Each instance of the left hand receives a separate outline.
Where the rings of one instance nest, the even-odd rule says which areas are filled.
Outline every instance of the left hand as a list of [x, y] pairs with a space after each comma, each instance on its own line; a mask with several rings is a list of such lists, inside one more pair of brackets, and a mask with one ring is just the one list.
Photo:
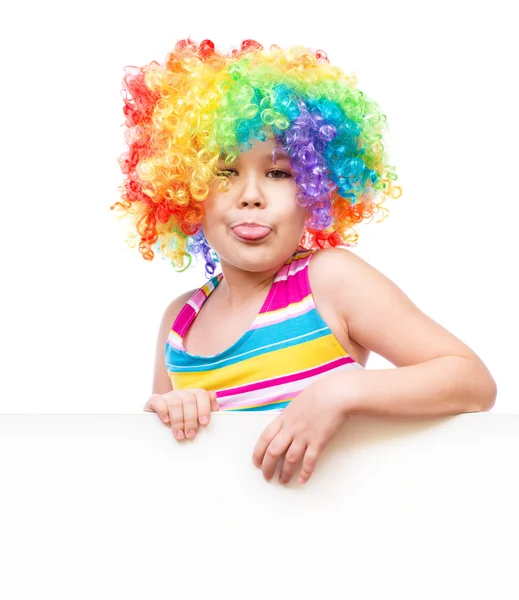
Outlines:
[[280, 475], [280, 483], [288, 483], [302, 460], [302, 468], [298, 481], [305, 484], [315, 469], [319, 456], [336, 432], [349, 416], [343, 389], [333, 384], [331, 380], [324, 377], [310, 385], [293, 400], [273, 422], [269, 424], [260, 437], [253, 452], [253, 462], [257, 467], [262, 469], [264, 477], [269, 481], [273, 477], [279, 457], [286, 452]]

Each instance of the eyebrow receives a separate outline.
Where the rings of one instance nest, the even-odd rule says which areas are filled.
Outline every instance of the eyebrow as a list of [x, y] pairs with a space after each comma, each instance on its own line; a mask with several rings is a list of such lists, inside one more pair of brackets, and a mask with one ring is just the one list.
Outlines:
[[285, 160], [289, 161], [291, 159], [290, 158], [285, 152], [281, 151], [277, 151], [273, 150], [272, 154], [268, 155], [268, 158], [272, 159], [274, 163], [278, 160]]
[[[267, 153], [260, 156], [259, 160], [263, 162], [274, 162], [286, 160], [286, 161], [290, 161], [290, 157], [285, 152], [281, 151], [275, 151]], [[226, 158], [226, 155], [221, 154], [218, 160], [224, 162]], [[239, 160], [241, 154], [239, 154], [235, 161]]]

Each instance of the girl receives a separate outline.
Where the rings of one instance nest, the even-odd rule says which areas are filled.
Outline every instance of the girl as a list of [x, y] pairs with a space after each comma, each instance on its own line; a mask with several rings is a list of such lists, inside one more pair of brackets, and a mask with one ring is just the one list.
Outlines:
[[[350, 414], [386, 417], [436, 417], [491, 409], [496, 399], [496, 384], [484, 364], [471, 349], [419, 310], [396, 285], [345, 247], [357, 241], [356, 224], [378, 212], [388, 213], [382, 203], [401, 194], [393, 168], [387, 165], [383, 142], [385, 118], [377, 105], [356, 88], [356, 81], [331, 65], [324, 53], [297, 47], [285, 51], [274, 45], [268, 50], [250, 39], [229, 54], [219, 53], [208, 39], [199, 44], [183, 39], [162, 65], [154, 62], [143, 68], [128, 68], [125, 78], [126, 152], [119, 160], [126, 177], [117, 211], [133, 219], [142, 257], [151, 261], [157, 251], [180, 271], [188, 267], [194, 255], [203, 257], [209, 282], [174, 299], [164, 312], [158, 335], [152, 393], [144, 407], [170, 425], [177, 440], [194, 439], [200, 426], [209, 424], [211, 411], [279, 410], [253, 450], [253, 461], [270, 481], [279, 458], [284, 456], [279, 480], [286, 484], [300, 466], [299, 481], [304, 484], [313, 473], [320, 453]], [[370, 351], [378, 353], [397, 367], [389, 370], [364, 370]], [[214, 274], [218, 261], [222, 272]]]

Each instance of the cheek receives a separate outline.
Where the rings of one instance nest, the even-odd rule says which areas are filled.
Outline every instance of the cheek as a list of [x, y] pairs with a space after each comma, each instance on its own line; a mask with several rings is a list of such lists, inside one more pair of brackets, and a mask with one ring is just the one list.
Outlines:
[[203, 201], [203, 214], [201, 222], [203, 227], [208, 227], [211, 223], [215, 223], [219, 217], [219, 204], [216, 198], [210, 196], [209, 195], [207, 199]]
[[291, 220], [296, 228], [304, 228], [307, 219], [308, 209], [298, 206], [297, 205], [297, 209], [292, 213]]
[[225, 237], [226, 219], [225, 203], [218, 198], [212, 198], [209, 196], [203, 203], [203, 215], [201, 221], [201, 226], [204, 234], [210, 246], [218, 252], [221, 250], [221, 241]]

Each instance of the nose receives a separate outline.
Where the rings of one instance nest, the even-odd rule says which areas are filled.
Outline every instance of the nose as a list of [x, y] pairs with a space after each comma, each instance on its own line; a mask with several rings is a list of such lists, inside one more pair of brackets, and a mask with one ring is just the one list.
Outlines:
[[246, 180], [244, 184], [244, 188], [238, 196], [237, 201], [239, 208], [262, 208], [266, 206], [265, 198], [261, 189], [255, 176], [251, 175]]

